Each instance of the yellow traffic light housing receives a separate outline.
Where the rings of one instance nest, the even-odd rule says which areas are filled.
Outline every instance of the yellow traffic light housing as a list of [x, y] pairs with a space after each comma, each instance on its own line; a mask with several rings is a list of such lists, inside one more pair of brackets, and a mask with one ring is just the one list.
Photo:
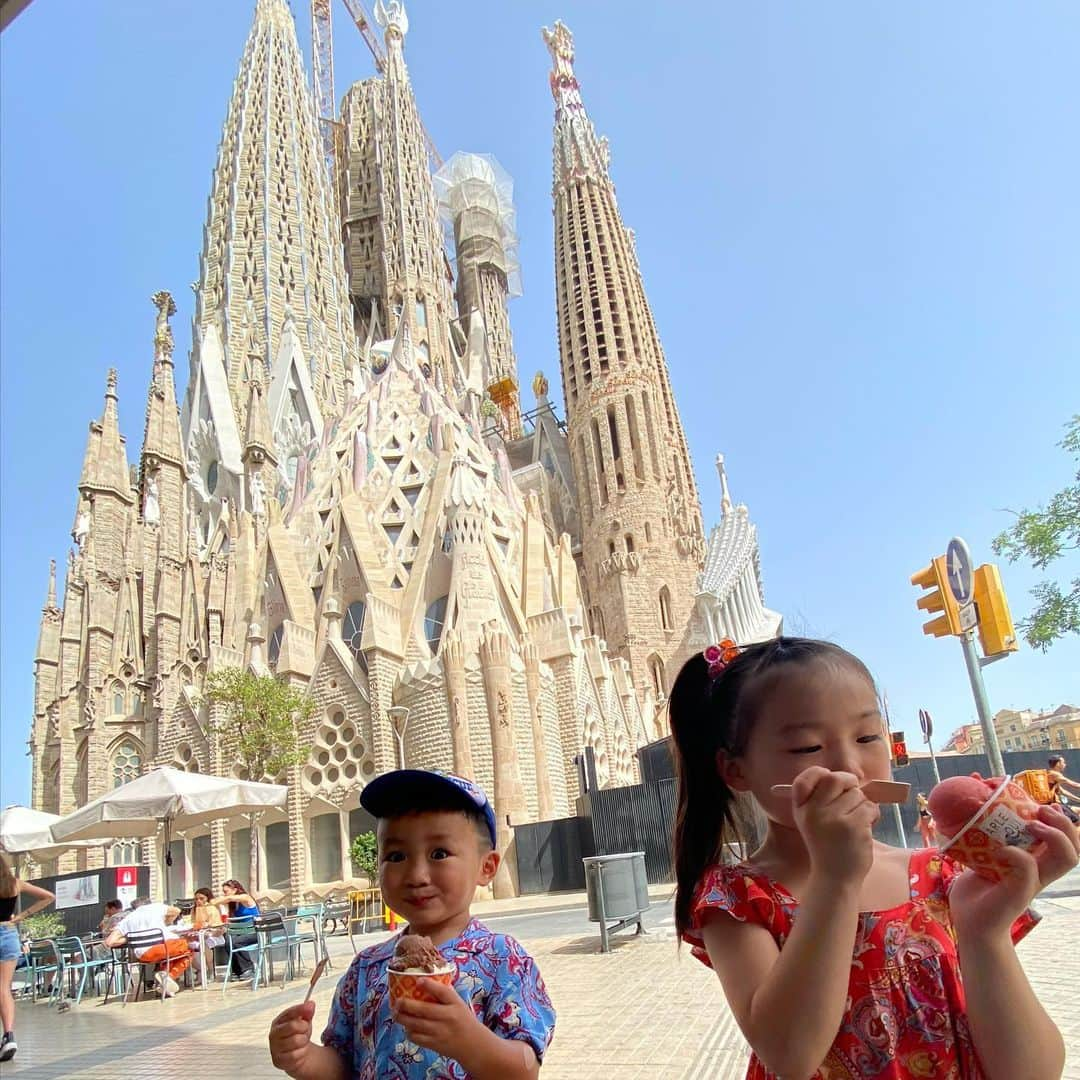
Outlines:
[[984, 655], [991, 656], [1019, 650], [1015, 630], [997, 566], [993, 564], [985, 564], [975, 570], [973, 576], [973, 596], [978, 612], [977, 630]]
[[923, 633], [937, 637], [961, 634], [959, 607], [949, 587], [946, 563], [946, 556], [934, 557], [929, 566], [910, 577], [911, 584], [930, 591], [918, 599], [916, 608], [931, 613], [941, 613], [936, 617], [923, 625]]

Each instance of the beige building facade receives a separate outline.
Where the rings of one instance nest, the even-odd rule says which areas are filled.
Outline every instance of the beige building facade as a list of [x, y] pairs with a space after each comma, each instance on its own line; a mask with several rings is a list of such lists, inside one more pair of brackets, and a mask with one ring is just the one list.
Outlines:
[[[232, 666], [279, 677], [309, 693], [318, 710], [297, 732], [307, 760], [287, 771], [288, 807], [259, 821], [259, 894], [309, 900], [350, 884], [349, 838], [371, 826], [358, 801], [364, 783], [400, 762], [471, 775], [492, 795], [507, 855], [495, 894], [516, 891], [511, 825], [573, 814], [578, 790], [577, 756], [591, 746], [601, 785], [635, 782], [638, 747], [664, 733], [663, 699], [682, 658], [720, 635], [752, 640], [778, 631], [780, 618], [764, 607], [756, 537], [744, 507], [726, 506], [707, 543], [690, 459], [630, 235], [620, 220], [602, 141], [595, 137], [573, 78], [571, 35], [560, 23], [547, 35], [554, 62], [556, 275], [567, 425], [559, 423], [543, 375], [532, 381], [538, 408], [523, 416], [508, 304], [515, 292], [512, 214], [504, 174], [472, 159], [432, 177], [403, 53], [408, 24], [400, 3], [381, 9], [388, 61], [385, 74], [354, 86], [344, 95], [342, 175], [327, 175], [292, 17], [284, 0], [258, 0], [212, 173], [185, 396], [177, 403], [171, 295], [155, 293], [143, 438], [134, 460], [120, 430], [127, 399], [109, 373], [101, 415], [90, 423], [61, 603], [52, 566], [36, 655], [31, 747], [34, 807], [62, 814], [156, 764], [228, 776], [236, 767], [201, 693], [207, 673]], [[173, 877], [179, 892], [250, 872], [245, 819], [199, 829], [175, 841]], [[119, 836], [114, 847], [61, 856], [59, 870], [129, 863], [148, 853]]]

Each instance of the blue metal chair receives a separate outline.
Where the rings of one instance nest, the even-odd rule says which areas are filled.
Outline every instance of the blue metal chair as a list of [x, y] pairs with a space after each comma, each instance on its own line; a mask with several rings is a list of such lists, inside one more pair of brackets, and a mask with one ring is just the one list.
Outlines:
[[113, 969], [115, 965], [115, 956], [99, 958], [87, 953], [85, 945], [80, 938], [73, 936], [56, 940], [57, 948], [62, 957], [66, 974], [79, 974], [79, 985], [75, 1000], [76, 1006], [80, 1003], [84, 992], [88, 974], [96, 985], [96, 976], [108, 968], [107, 978], [111, 981]]
[[283, 952], [285, 962], [282, 983], [283, 989], [287, 980], [293, 976], [294, 966], [293, 953], [297, 946], [286, 924], [284, 916], [278, 911], [254, 917], [254, 927], [259, 941], [259, 953], [256, 971], [256, 982], [258, 981], [260, 968], [265, 975], [267, 983], [273, 978], [273, 966], [275, 950]]
[[52, 978], [49, 988], [49, 1001], [58, 1000], [63, 988], [64, 968], [63, 956], [58, 947], [56, 939], [42, 939], [30, 942], [27, 963], [30, 970], [32, 993], [32, 1000], [36, 1002], [40, 978], [51, 974]]
[[[301, 946], [310, 943], [313, 948], [313, 963], [317, 964], [320, 958], [327, 958], [328, 967], [332, 967], [323, 933], [323, 923], [325, 915], [325, 904], [317, 904], [301, 905], [292, 916], [286, 916], [286, 925], [296, 949], [298, 964], [301, 960]], [[292, 922], [292, 928], [288, 927], [288, 922]], [[306, 924], [303, 928], [300, 924]]]
[[245, 916], [228, 920], [225, 926], [225, 935], [228, 948], [228, 962], [223, 987], [223, 994], [227, 991], [229, 982], [233, 975], [233, 956], [244, 955], [252, 959], [253, 965], [252, 990], [257, 989], [262, 965], [262, 945], [251, 917]]

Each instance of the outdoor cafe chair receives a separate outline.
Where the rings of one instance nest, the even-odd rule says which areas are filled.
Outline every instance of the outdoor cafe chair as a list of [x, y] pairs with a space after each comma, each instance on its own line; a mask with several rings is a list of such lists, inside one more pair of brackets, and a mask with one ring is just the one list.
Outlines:
[[[328, 967], [332, 968], [325, 940], [323, 924], [325, 907], [323, 903], [300, 905], [293, 915], [285, 918], [293, 923], [290, 933], [296, 949], [298, 962], [301, 958], [301, 946], [310, 943], [313, 948], [313, 963], [317, 964], [320, 958], [328, 959]], [[306, 928], [301, 929], [301, 923], [307, 923]]]
[[79, 1004], [83, 995], [88, 974], [96, 990], [96, 977], [104, 972], [111, 983], [115, 966], [115, 956], [100, 958], [88, 953], [84, 943], [77, 935], [56, 940], [57, 948], [63, 958], [65, 974], [69, 976], [79, 975], [79, 986], [75, 998], [75, 1005]]
[[[250, 916], [243, 916], [238, 918], [228, 920], [225, 925], [224, 932], [229, 949], [225, 977], [222, 989], [226, 993], [232, 974], [232, 958], [238, 954], [245, 954], [253, 959], [253, 968], [252, 990], [257, 989], [263, 960], [261, 939]], [[255, 941], [250, 940], [254, 934]], [[261, 916], [255, 918], [256, 923]]]
[[[263, 970], [269, 972], [266, 978], [267, 983], [272, 979], [274, 950], [283, 950], [285, 954], [284, 972], [282, 980], [283, 989], [287, 980], [292, 977], [294, 968], [293, 953], [298, 947], [286, 923], [285, 918], [280, 912], [272, 912], [254, 917], [254, 928], [258, 938], [259, 946], [258, 965], [263, 966]], [[258, 982], [258, 967], [255, 981]], [[269, 970], [265, 967], [269, 960]]]
[[62, 992], [64, 973], [64, 960], [55, 938], [31, 940], [27, 957], [27, 965], [30, 970], [30, 979], [32, 990], [32, 1000], [36, 1003], [40, 980], [44, 977], [52, 975], [48, 988], [50, 1001], [59, 997]]
[[[163, 964], [162, 970], [168, 971], [168, 961], [154, 960], [142, 960], [135, 954], [138, 949], [146, 950], [156, 945], [164, 946], [166, 938], [163, 931], [157, 928], [131, 932], [127, 935], [123, 945], [114, 950], [115, 962], [124, 966], [127, 972], [127, 983], [124, 996], [124, 1005], [130, 1000], [137, 1000], [141, 994], [145, 980], [147, 967], [157, 970], [159, 964]], [[159, 991], [162, 1002], [166, 1001], [166, 979], [161, 979]]]

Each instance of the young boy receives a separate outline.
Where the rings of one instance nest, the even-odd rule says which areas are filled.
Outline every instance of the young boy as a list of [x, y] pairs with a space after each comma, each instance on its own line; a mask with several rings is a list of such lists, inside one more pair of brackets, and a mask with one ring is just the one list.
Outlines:
[[425, 985], [434, 1002], [403, 1000], [391, 1012], [386, 974], [399, 934], [359, 952], [338, 985], [320, 1045], [311, 1039], [315, 1001], [285, 1009], [272, 1023], [269, 1039], [273, 1063], [296, 1080], [398, 1077], [458, 1080], [527, 1080], [538, 1076], [541, 1060], [554, 1032], [555, 1014], [535, 962], [514, 938], [492, 932], [469, 914], [475, 888], [490, 883], [499, 865], [494, 812], [484, 793], [474, 783], [454, 775], [416, 770], [400, 770], [376, 778], [361, 791], [360, 804], [377, 819], [379, 878], [384, 902], [408, 920], [407, 933], [426, 935], [457, 970], [452, 988], [429, 979]]

